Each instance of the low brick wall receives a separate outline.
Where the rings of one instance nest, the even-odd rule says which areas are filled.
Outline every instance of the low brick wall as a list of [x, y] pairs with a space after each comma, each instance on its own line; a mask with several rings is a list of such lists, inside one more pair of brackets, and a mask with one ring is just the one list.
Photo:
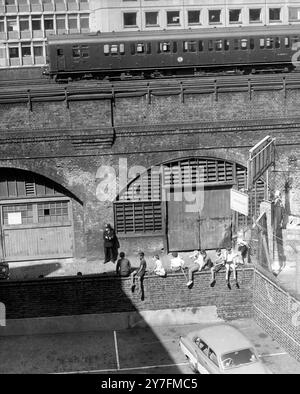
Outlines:
[[0, 282], [0, 301], [6, 305], [7, 319], [19, 319], [41, 317], [65, 316], [85, 314], [93, 314], [116, 313], [136, 311], [145, 311], [184, 308], [198, 308], [204, 306], [216, 306], [219, 317], [226, 320], [251, 317], [252, 313], [253, 293], [253, 269], [249, 268], [239, 272], [240, 289], [236, 289], [234, 285], [230, 291], [226, 286], [224, 272], [220, 272], [217, 277], [217, 285], [213, 288], [209, 287], [210, 277], [210, 271], [196, 274], [193, 288], [189, 289], [186, 285], [186, 280], [182, 274], [169, 274], [166, 279], [154, 276], [146, 276], [144, 280], [144, 288], [145, 298], [143, 302], [137, 293], [132, 293], [129, 279], [122, 279], [114, 277], [97, 275], [80, 277], [56, 278], [48, 278], [31, 281], [13, 282], [15, 281]]
[[288, 292], [284, 290], [274, 276], [260, 268], [255, 270], [254, 279], [254, 294], [253, 301], [254, 317], [257, 323], [279, 343], [285, 349], [293, 356], [300, 361], [300, 302], [294, 298], [290, 296]]

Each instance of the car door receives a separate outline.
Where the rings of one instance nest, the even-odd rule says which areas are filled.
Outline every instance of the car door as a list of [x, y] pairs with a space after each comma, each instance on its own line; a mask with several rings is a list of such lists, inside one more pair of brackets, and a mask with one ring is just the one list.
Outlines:
[[210, 374], [211, 372], [210, 364], [208, 359], [209, 351], [210, 350], [208, 346], [203, 340], [199, 340], [198, 345], [197, 355], [198, 361], [198, 370], [200, 374]]

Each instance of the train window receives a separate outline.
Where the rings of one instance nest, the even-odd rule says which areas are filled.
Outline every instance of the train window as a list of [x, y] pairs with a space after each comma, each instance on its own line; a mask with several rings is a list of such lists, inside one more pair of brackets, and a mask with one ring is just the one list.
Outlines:
[[89, 57], [89, 47], [85, 45], [82, 45], [81, 48], [81, 55], [84, 59], [85, 58]]
[[59, 48], [61, 49], [57, 49], [57, 56], [63, 56], [64, 54], [63, 49]]
[[174, 42], [173, 43], [173, 53], [177, 53], [178, 49], [178, 46], [176, 41]]
[[234, 49], [237, 50], [239, 49], [239, 40], [238, 39], [234, 39]]
[[275, 39], [275, 48], [278, 49], [282, 46], [281, 45], [280, 39], [281, 38], [277, 37]]
[[248, 40], [246, 39], [241, 39], [240, 44], [240, 46], [242, 50], [246, 50], [248, 47]]
[[143, 43], [138, 43], [136, 46], [136, 52], [139, 53], [144, 53], [145, 51], [145, 47]]
[[251, 50], [255, 49], [255, 42], [253, 38], [251, 38], [250, 41], [250, 48]]
[[199, 52], [202, 52], [204, 48], [204, 45], [202, 40], [200, 40], [198, 44], [198, 48]]
[[265, 41], [262, 37], [262, 39], [260, 39], [260, 48], [263, 49], [265, 48]]
[[104, 53], [105, 55], [109, 55], [110, 51], [110, 46], [107, 44], [105, 44], [104, 47]]
[[131, 49], [131, 54], [134, 55], [135, 53], [135, 44], [133, 43], [130, 45]]
[[290, 41], [289, 37], [285, 37], [284, 42], [285, 47], [288, 48], [290, 47]]
[[80, 58], [80, 51], [79, 46], [73, 46], [72, 49], [72, 54], [73, 58]]
[[224, 47], [225, 51], [228, 51], [230, 48], [230, 44], [229, 40], [224, 40]]
[[217, 51], [221, 51], [223, 48], [223, 41], [221, 40], [216, 40], [215, 43], [215, 50]]
[[119, 48], [117, 44], [112, 44], [110, 48], [110, 53], [113, 55], [117, 55], [119, 51]]
[[170, 42], [162, 42], [164, 43], [160, 43], [160, 52], [170, 52]]
[[184, 41], [183, 50], [186, 52], [196, 52], [196, 42], [194, 41]]
[[266, 46], [268, 49], [272, 49], [273, 47], [273, 38], [267, 38], [266, 41]]
[[119, 48], [120, 54], [123, 54], [121, 55], [125, 54], [125, 45], [124, 44], [120, 44]]
[[147, 43], [146, 46], [147, 49], [146, 50], [147, 54], [151, 54], [152, 48], [151, 47], [151, 43]]
[[213, 51], [213, 42], [214, 41], [210, 40], [208, 42], [208, 49], [209, 51]]

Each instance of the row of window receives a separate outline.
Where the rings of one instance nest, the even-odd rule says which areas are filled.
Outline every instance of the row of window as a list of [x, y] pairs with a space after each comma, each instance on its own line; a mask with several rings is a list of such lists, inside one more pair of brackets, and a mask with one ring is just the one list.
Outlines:
[[[272, 49], [289, 48], [296, 42], [300, 42], [300, 36], [296, 36], [292, 37], [275, 37], [259, 38], [256, 40], [253, 38], [248, 39], [246, 38], [229, 40], [227, 39], [209, 40], [205, 41], [201, 40], [184, 41], [180, 43], [173, 41], [158, 42], [156, 46], [156, 53], [177, 53], [182, 45], [181, 50], [185, 52], [195, 53], [205, 51], [203, 50], [214, 51], [243, 50], [253, 50], [258, 47], [261, 49]], [[130, 52], [132, 55], [139, 54], [152, 54], [153, 43], [132, 43], [130, 46]], [[125, 55], [125, 44], [104, 44], [104, 53], [106, 56], [113, 55]], [[89, 45], [73, 45], [73, 58], [88, 57], [89, 55]], [[59, 50], [59, 55], [62, 56], [61, 50]]]
[[33, 31], [49, 31], [47, 30], [56, 31], [62, 30], [81, 29], [89, 29], [89, 14], [59, 14], [55, 15], [41, 15], [23, 16], [15, 17], [17, 16], [6, 17], [0, 16], [0, 33], [8, 33], [9, 36], [13, 36], [14, 34], [18, 35], [19, 33]]
[[[225, 12], [221, 9], [214, 9], [202, 10], [187, 10], [187, 21], [188, 25], [201, 25], [202, 19], [202, 14], [207, 11], [208, 15], [208, 24], [222, 24], [222, 13]], [[179, 10], [166, 11], [166, 24], [169, 26], [181, 26], [183, 17]], [[149, 12], [145, 12], [145, 23], [146, 27], [154, 27], [160, 25], [160, 11], [151, 11]], [[228, 9], [228, 18], [230, 24], [241, 24], [244, 22], [242, 8]], [[123, 17], [123, 23], [124, 27], [138, 27], [138, 12], [124, 12]], [[249, 23], [258, 23], [263, 21], [263, 8], [250, 8], [248, 11]], [[282, 22], [282, 7], [268, 8], [269, 22]], [[289, 21], [300, 21], [300, 7], [289, 7]]]
[[10, 7], [18, 7], [34, 5], [46, 5], [65, 4], [82, 4], [80, 3], [87, 4], [89, 0], [0, 0], [0, 6], [3, 5], [8, 7], [8, 12], [10, 9]]

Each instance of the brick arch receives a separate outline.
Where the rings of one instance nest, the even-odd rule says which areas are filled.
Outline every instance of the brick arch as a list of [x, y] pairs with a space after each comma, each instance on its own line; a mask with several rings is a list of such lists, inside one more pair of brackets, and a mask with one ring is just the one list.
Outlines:
[[[83, 203], [80, 198], [57, 180], [55, 180], [38, 172], [12, 166], [10, 167], [0, 167], [0, 186], [2, 182], [2, 188], [0, 188], [0, 198], [30, 197], [43, 197], [59, 195], [67, 196], [83, 205]], [[7, 187], [5, 192], [4, 181], [10, 182], [11, 190]], [[1, 190], [4, 195], [1, 195]]]
[[[165, 161], [159, 165], [148, 168], [144, 173], [140, 174], [129, 182], [127, 186], [119, 193], [114, 204], [115, 224], [118, 233], [143, 233], [147, 232], [158, 233], [163, 231], [162, 196], [163, 187], [167, 185], [173, 187], [180, 186], [185, 184], [194, 185], [201, 183], [214, 184], [216, 185], [228, 182], [235, 185], [238, 190], [245, 189], [246, 185], [247, 167], [234, 161], [212, 156], [194, 157], [196, 156], [189, 156]], [[260, 180], [257, 183], [258, 200], [263, 200], [264, 196], [264, 182]], [[246, 219], [240, 215], [236, 215], [236, 223], [240, 225], [246, 225]], [[252, 209], [256, 210], [257, 199], [255, 203], [251, 201]]]

